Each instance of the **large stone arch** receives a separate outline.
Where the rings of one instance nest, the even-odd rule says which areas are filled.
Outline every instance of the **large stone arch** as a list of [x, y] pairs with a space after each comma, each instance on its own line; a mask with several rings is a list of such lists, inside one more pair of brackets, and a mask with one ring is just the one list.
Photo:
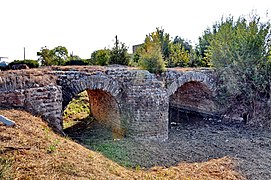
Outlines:
[[92, 114], [98, 122], [111, 129], [115, 136], [116, 137], [123, 137], [125, 134], [124, 130], [125, 130], [124, 124], [122, 121], [122, 117], [121, 113], [119, 93], [121, 92], [118, 82], [112, 80], [105, 76], [95, 75], [91, 76], [81, 77], [80, 79], [72, 80], [64, 85], [62, 85], [63, 95], [63, 111], [65, 108], [72, 99], [74, 97], [81, 92], [86, 90], [89, 98], [90, 108]]

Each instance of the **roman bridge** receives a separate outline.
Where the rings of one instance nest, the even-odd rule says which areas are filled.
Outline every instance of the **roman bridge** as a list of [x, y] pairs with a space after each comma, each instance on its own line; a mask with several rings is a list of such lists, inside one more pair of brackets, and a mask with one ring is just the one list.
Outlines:
[[215, 80], [213, 71], [208, 69], [169, 69], [161, 75], [155, 75], [143, 70], [118, 66], [116, 67], [84, 66], [86, 67], [51, 67], [35, 69], [10, 71], [0, 72], [0, 107], [22, 108], [30, 112], [35, 115], [39, 115], [51, 125], [56, 131], [62, 132], [62, 119], [63, 111], [70, 101], [81, 92], [86, 90], [88, 94], [92, 114], [97, 121], [112, 129], [112, 131], [121, 135], [136, 138], [158, 139], [161, 140], [167, 139], [168, 133], [169, 122], [174, 121], [180, 121], [189, 113], [198, 113], [202, 115], [213, 115], [217, 110], [215, 100], [216, 93], [215, 88]]

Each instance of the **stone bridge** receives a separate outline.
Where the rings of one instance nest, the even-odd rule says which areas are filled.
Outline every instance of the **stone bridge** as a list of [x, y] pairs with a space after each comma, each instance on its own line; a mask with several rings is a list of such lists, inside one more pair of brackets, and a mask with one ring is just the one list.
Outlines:
[[9, 107], [22, 108], [45, 119], [57, 131], [62, 132], [62, 119], [63, 111], [70, 101], [78, 94], [83, 91], [87, 90], [92, 114], [96, 120], [103, 124], [114, 132], [121, 135], [136, 138], [153, 139], [164, 140], [168, 138], [168, 129], [170, 121], [181, 122], [184, 120], [189, 120], [189, 114], [199, 114], [209, 116], [214, 115], [217, 111], [215, 99], [216, 94], [215, 87], [214, 74], [212, 70], [208, 69], [169, 69], [160, 76], [152, 74], [147, 71], [123, 67], [110, 67], [86, 66], [84, 67], [56, 67], [0, 72], [0, 107]]

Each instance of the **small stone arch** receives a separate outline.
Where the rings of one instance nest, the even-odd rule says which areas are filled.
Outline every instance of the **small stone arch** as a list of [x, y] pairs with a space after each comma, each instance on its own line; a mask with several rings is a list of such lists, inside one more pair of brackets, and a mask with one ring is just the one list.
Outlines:
[[184, 84], [191, 81], [195, 82], [199, 82], [204, 84], [209, 88], [212, 93], [213, 96], [215, 91], [214, 87], [215, 87], [212, 77], [211, 79], [209, 76], [202, 72], [185, 72], [185, 73], [172, 83], [171, 84], [168, 89], [168, 96], [170, 96], [176, 92], [178, 88], [182, 86]]

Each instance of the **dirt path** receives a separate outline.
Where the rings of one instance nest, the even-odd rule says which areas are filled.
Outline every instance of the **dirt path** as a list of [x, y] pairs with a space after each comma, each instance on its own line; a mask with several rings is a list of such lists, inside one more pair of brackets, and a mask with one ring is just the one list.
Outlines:
[[215, 158], [220, 158], [226, 156], [236, 159], [237, 165], [237, 170], [242, 172], [248, 179], [263, 179], [261, 180], [271, 179], [271, 131], [262, 131], [249, 128], [238, 125], [226, 125], [219, 123], [208, 122], [208, 123], [199, 122], [196, 124], [185, 124], [173, 126], [170, 128], [168, 140], [164, 142], [142, 141], [135, 141], [130, 139], [126, 139], [115, 141], [110, 137], [110, 132], [98, 125], [94, 124], [86, 129], [78, 131], [74, 129], [70, 129], [69, 135], [94, 150], [96, 146], [105, 145], [109, 145], [109, 147], [120, 151], [118, 159], [125, 161], [129, 161], [128, 165], [134, 167], [138, 166], [148, 168], [156, 165], [169, 167], [170, 166], [178, 164], [180, 162], [200, 162]]

